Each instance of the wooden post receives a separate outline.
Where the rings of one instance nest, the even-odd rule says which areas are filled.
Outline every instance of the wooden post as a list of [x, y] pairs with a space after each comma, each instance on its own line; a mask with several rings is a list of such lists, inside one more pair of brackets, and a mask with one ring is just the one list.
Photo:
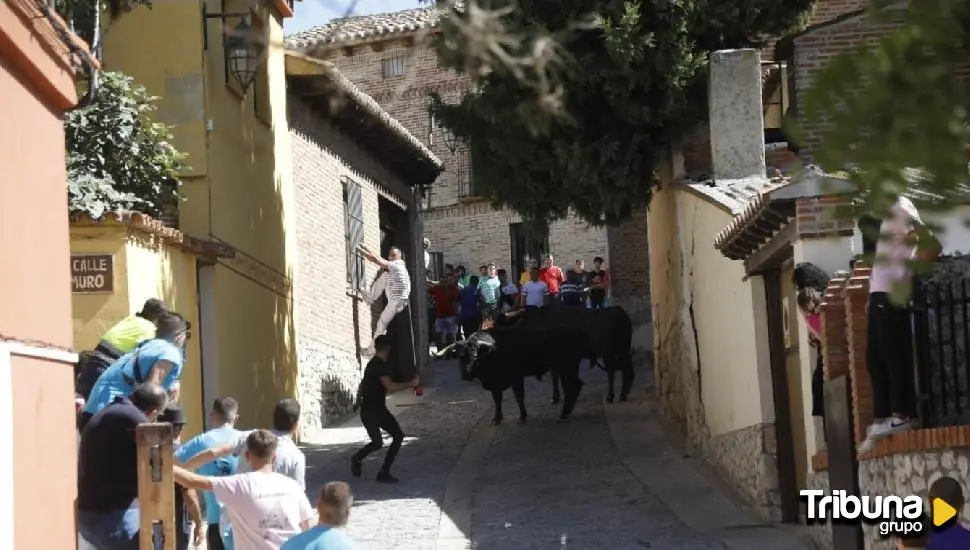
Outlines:
[[[175, 527], [173, 462], [173, 426], [169, 423], [146, 423], [138, 426], [136, 430], [138, 473], [138, 491], [140, 514], [139, 550], [176, 550]], [[155, 543], [161, 538], [161, 547]]]

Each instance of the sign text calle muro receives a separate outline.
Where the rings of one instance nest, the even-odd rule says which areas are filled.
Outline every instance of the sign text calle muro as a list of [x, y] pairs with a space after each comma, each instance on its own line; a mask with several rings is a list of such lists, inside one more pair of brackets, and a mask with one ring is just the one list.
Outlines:
[[113, 254], [87, 254], [85, 255], [71, 255], [72, 293], [113, 293]]

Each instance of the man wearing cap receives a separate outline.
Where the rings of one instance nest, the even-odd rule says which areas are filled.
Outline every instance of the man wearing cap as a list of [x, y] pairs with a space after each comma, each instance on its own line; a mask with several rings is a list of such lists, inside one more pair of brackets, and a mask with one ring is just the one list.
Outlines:
[[149, 298], [139, 312], [124, 318], [109, 329], [92, 352], [87, 356], [85, 361], [80, 365], [75, 392], [85, 399], [89, 397], [91, 391], [99, 376], [114, 362], [132, 350], [140, 343], [155, 337], [156, 324], [163, 314], [169, 312], [163, 302], [156, 298]]
[[97, 380], [78, 420], [78, 428], [81, 432], [91, 417], [110, 403], [117, 397], [130, 394], [136, 386], [146, 381], [150, 381], [163, 386], [172, 401], [178, 401], [180, 378], [184, 359], [183, 348], [188, 338], [188, 328], [185, 319], [180, 315], [173, 313], [166, 313], [160, 317], [156, 331], [155, 338], [141, 343], [136, 348], [113, 363]]
[[[184, 487], [176, 482], [174, 500], [175, 518], [176, 550], [189, 550], [189, 519], [194, 523], [193, 538], [193, 546], [199, 546], [202, 542], [206, 525], [203, 519], [197, 493], [194, 489]], [[173, 451], [177, 454], [181, 444], [180, 435], [187, 421], [184, 412], [177, 404], [169, 403], [159, 417], [157, 421], [161, 423], [171, 423], [173, 427]]]
[[[877, 440], [912, 428], [916, 402], [912, 345], [910, 295], [914, 276], [912, 261], [933, 262], [940, 254], [940, 242], [928, 232], [924, 232], [925, 242], [920, 242], [916, 228], [924, 225], [919, 213], [910, 199], [900, 195], [881, 224], [879, 241], [876, 245], [876, 256], [870, 277], [867, 330], [867, 361], [873, 396], [873, 422], [868, 428], [866, 437], [859, 447], [859, 452], [864, 452], [872, 448]], [[900, 304], [892, 299], [891, 294], [903, 289], [906, 303]]]

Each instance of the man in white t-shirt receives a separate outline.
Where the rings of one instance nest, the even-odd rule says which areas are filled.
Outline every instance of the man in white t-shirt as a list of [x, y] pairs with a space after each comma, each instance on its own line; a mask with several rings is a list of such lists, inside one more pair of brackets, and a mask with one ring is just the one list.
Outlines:
[[[917, 259], [926, 262], [935, 261], [940, 251], [939, 242], [930, 234], [927, 243], [918, 243], [917, 226], [923, 224], [920, 214], [908, 198], [899, 196], [889, 215], [882, 221], [870, 278], [867, 332], [867, 365], [870, 375], [873, 398], [873, 423], [868, 427], [866, 439], [859, 446], [859, 453], [871, 449], [879, 438], [912, 428], [915, 409], [914, 366], [912, 360], [911, 310], [908, 303], [914, 274], [912, 262]], [[890, 295], [899, 288], [904, 289], [907, 303], [902, 305], [893, 302]]]
[[522, 290], [522, 305], [527, 308], [534, 308], [544, 306], [550, 294], [548, 286], [545, 282], [539, 280], [539, 270], [533, 267], [530, 272], [530, 281], [524, 284]]
[[[388, 326], [395, 316], [403, 311], [408, 305], [411, 288], [410, 276], [403, 258], [402, 251], [397, 247], [391, 247], [386, 260], [375, 254], [364, 245], [359, 243], [358, 248], [364, 257], [386, 271], [374, 283], [369, 292], [363, 293], [363, 300], [371, 305], [378, 300], [383, 292], [387, 298], [387, 303], [378, 320], [373, 334], [373, 338], [386, 333]], [[374, 350], [373, 341], [368, 347], [362, 351], [362, 356], [374, 356]]]
[[218, 501], [222, 502], [233, 526], [233, 543], [236, 550], [279, 550], [288, 539], [311, 528], [317, 518], [303, 490], [297, 482], [286, 476], [272, 470], [278, 442], [278, 437], [268, 430], [254, 430], [247, 438], [246, 460], [252, 468], [251, 472], [223, 477], [201, 476], [177, 466], [173, 466], [175, 480], [184, 487], [199, 490], [211, 490]]

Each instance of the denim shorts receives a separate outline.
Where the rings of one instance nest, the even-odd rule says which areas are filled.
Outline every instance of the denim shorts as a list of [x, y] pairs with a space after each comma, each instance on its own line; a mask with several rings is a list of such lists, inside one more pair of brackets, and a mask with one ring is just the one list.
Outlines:
[[138, 507], [104, 513], [87, 511], [78, 511], [78, 529], [80, 537], [79, 550], [139, 550], [139, 540], [140, 516]]
[[451, 316], [453, 317], [440, 318], [435, 321], [435, 328], [436, 332], [448, 334], [456, 334], [458, 329], [458, 322], [456, 316]]

